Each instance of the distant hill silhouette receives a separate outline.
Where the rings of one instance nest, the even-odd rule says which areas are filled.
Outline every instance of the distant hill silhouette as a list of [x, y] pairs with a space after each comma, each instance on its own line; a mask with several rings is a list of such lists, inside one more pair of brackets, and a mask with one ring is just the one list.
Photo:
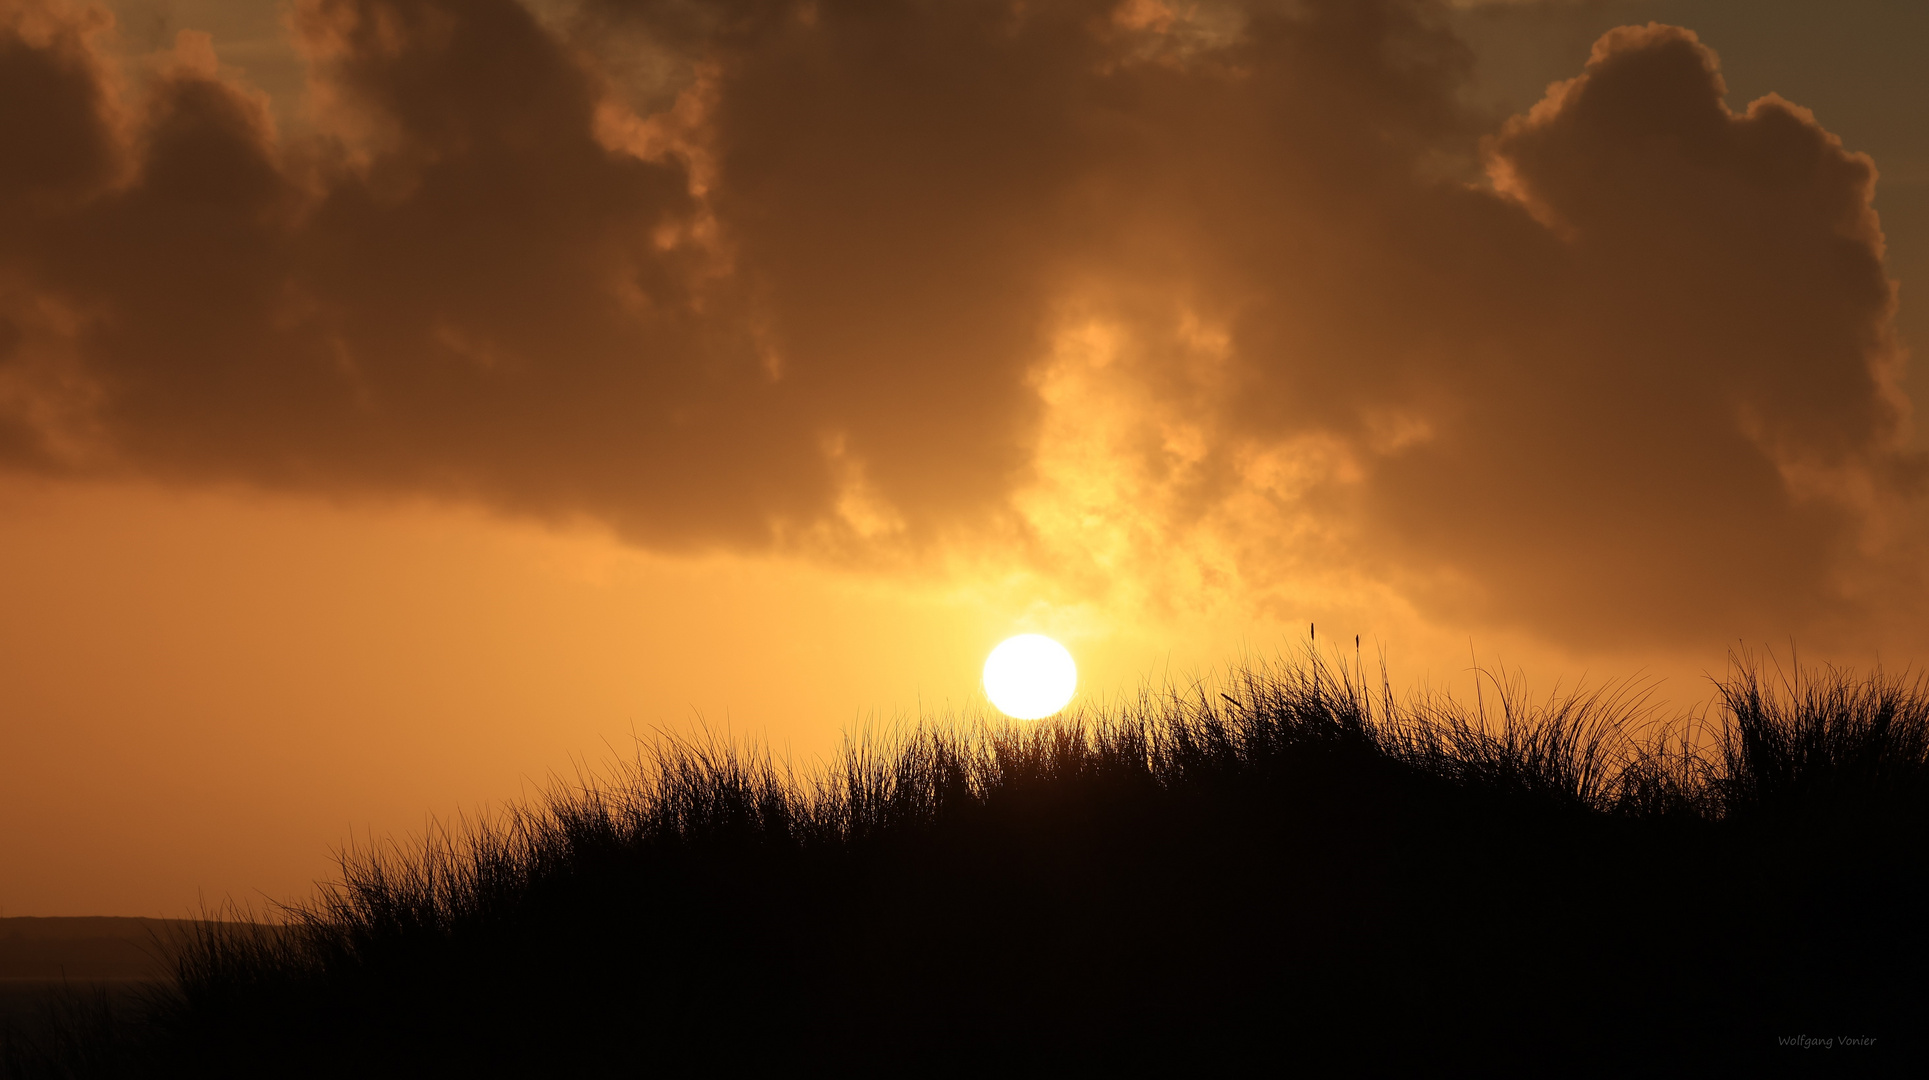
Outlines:
[[6, 1075], [300, 1076], [672, 1075], [803, 1069], [919, 1074], [1068, 1071], [1509, 1071], [1559, 1075], [1898, 1068], [1920, 1057], [1929, 880], [1929, 699], [1922, 682], [1736, 668], [1713, 715], [1661, 723], [1628, 688], [1527, 703], [1516, 684], [1486, 696], [1487, 713], [1440, 698], [1398, 699], [1381, 683], [1315, 658], [1110, 712], [1031, 724], [928, 724], [891, 741], [853, 742], [837, 769], [802, 779], [733, 746], [666, 742], [618, 782], [575, 787], [411, 849], [359, 851], [286, 932], [208, 925], [181, 954], [175, 994], [144, 1018], [98, 1016], [85, 1070], [72, 1041], [12, 1051]]
[[0, 917], [0, 1041], [36, 1042], [50, 1024], [67, 1037], [113, 1038], [100, 1024], [100, 1013], [140, 1010], [175, 977], [174, 953], [195, 932], [193, 921], [127, 917]]
[[172, 976], [172, 965], [165, 944], [188, 935], [191, 921], [126, 917], [0, 917], [0, 982], [27, 982], [47, 980], [103, 981], [160, 980]]

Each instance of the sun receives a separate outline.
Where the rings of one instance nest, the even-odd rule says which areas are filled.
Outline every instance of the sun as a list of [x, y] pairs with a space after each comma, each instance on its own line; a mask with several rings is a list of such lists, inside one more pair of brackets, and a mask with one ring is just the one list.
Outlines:
[[1000, 711], [1015, 719], [1030, 720], [1044, 718], [1060, 711], [1071, 701], [1077, 682], [1076, 665], [1070, 653], [1057, 641], [1039, 634], [1023, 634], [1005, 640], [992, 650], [984, 665], [983, 683], [987, 696]]

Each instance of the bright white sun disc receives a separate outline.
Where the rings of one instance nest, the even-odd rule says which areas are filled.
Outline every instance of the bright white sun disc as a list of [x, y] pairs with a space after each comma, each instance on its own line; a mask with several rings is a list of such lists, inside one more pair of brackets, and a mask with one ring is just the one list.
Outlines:
[[1055, 640], [1039, 634], [1023, 634], [1005, 640], [991, 652], [984, 666], [983, 683], [987, 696], [1000, 711], [1015, 719], [1030, 720], [1050, 716], [1062, 710], [1072, 698], [1077, 682], [1076, 665], [1070, 653]]

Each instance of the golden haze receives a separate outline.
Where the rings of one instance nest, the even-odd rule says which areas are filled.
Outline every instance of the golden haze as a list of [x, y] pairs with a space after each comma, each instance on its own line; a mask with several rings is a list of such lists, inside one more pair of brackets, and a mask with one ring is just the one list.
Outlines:
[[884, 4], [301, 0], [270, 20], [259, 6], [0, 2], [0, 681], [3, 913], [180, 914], [198, 898], [292, 896], [325, 872], [328, 845], [485, 807], [695, 715], [812, 760], [855, 723], [968, 702], [986, 649], [1021, 629], [1058, 636], [1100, 695], [1297, 643], [1307, 623], [1387, 649], [1398, 680], [1464, 681], [1470, 647], [1549, 677], [1651, 670], [1685, 703], [1729, 642], [1788, 639], [1848, 660], [1921, 648], [1923, 501], [1878, 163], [1779, 96], [1731, 102], [1717, 55], [1688, 29], [1636, 24], [1565, 56], [1559, 83], [1495, 111], [1470, 34], [1567, 15], [1394, 0]]

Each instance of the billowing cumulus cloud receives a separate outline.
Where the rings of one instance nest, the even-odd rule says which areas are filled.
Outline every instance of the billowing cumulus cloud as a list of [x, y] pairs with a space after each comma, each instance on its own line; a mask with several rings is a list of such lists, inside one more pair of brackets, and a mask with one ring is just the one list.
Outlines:
[[1683, 29], [1625, 28], [1601, 40], [1584, 72], [1500, 127], [1462, 105], [1473, 61], [1436, 4], [1394, 0], [1162, 4], [1154, 0], [815, 2], [594, 0], [537, 14], [511, 0], [301, 0], [289, 22], [310, 68], [305, 124], [280, 136], [268, 105], [190, 33], [145, 83], [112, 64], [110, 19], [54, 0], [0, 0], [0, 460], [17, 470], [479, 500], [512, 513], [600, 519], [645, 546], [807, 550], [850, 557], [999, 544], [1099, 590], [1125, 578], [1251, 590], [1338, 573], [1419, 606], [1581, 641], [1700, 633], [1759, 616], [1801, 621], [1853, 610], [1855, 586], [1908, 534], [1906, 416], [1869, 160], [1846, 151], [1801, 108], [1771, 97], [1731, 113], [1713, 55]]

